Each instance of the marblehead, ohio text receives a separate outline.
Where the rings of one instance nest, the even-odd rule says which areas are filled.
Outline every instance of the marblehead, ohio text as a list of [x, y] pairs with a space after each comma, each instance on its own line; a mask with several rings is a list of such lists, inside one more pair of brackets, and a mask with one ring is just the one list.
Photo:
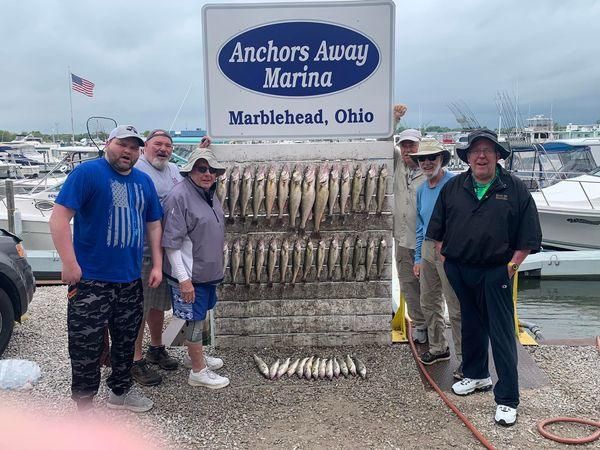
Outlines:
[[[272, 109], [266, 111], [262, 109], [257, 112], [252, 113], [241, 110], [233, 111], [228, 111], [229, 119], [229, 125], [282, 125], [311, 124], [319, 124], [328, 125], [328, 120], [323, 113], [323, 109], [319, 109], [313, 113], [294, 113], [287, 109], [278, 113]], [[355, 110], [352, 108], [337, 109], [334, 115], [334, 120], [338, 123], [371, 123], [374, 119], [374, 114], [369, 111], [364, 111], [362, 107]]]

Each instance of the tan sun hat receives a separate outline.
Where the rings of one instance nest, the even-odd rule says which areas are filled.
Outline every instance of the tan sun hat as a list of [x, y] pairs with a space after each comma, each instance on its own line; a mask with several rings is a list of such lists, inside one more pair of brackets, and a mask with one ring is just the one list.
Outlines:
[[222, 164], [218, 162], [214, 153], [211, 149], [207, 148], [196, 148], [192, 153], [187, 163], [180, 169], [180, 173], [185, 176], [192, 170], [195, 164], [198, 160], [202, 159], [206, 160], [209, 166], [210, 167], [217, 170], [216, 176], [219, 176], [225, 173], [227, 167]]
[[441, 143], [434, 139], [427, 139], [421, 141], [419, 145], [418, 151], [409, 155], [413, 160], [414, 162], [418, 164], [418, 158], [421, 156], [443, 154], [442, 163], [442, 167], [445, 167], [449, 162], [451, 155], [449, 151], [443, 147]]

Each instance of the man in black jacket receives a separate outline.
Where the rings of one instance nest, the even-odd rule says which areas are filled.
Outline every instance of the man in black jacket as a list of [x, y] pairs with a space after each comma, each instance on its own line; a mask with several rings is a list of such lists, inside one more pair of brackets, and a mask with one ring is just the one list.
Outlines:
[[457, 149], [458, 156], [470, 165], [470, 169], [449, 181], [441, 191], [427, 230], [427, 237], [434, 240], [445, 261], [444, 266], [448, 279], [460, 301], [462, 320], [462, 346], [464, 379], [451, 387], [456, 395], [467, 395], [473, 392], [490, 390], [492, 386], [488, 365], [488, 346], [490, 341], [498, 378], [494, 391], [497, 406], [495, 420], [499, 425], [510, 426], [516, 422], [519, 400], [516, 341], [511, 279], [528, 253], [539, 251], [541, 244], [541, 230], [535, 202], [522, 181], [502, 168], [497, 162], [511, 153], [498, 142], [496, 133], [484, 128], [469, 133], [467, 148]]

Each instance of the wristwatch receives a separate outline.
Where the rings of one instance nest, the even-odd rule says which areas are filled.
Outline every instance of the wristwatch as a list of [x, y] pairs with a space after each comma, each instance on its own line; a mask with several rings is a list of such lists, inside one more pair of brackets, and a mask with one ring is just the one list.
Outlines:
[[516, 263], [511, 261], [511, 262], [508, 263], [508, 267], [512, 269], [515, 272], [517, 272], [520, 266]]

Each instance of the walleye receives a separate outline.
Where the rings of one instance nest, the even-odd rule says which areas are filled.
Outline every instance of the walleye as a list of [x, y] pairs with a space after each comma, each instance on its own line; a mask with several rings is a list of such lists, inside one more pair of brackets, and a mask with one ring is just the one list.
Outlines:
[[300, 360], [298, 357], [294, 362], [290, 364], [287, 373], [288, 377], [290, 377], [295, 373], [298, 366], [300, 362]]
[[275, 168], [271, 165], [269, 165], [267, 173], [266, 183], [265, 190], [265, 203], [266, 219], [270, 221], [272, 210], [274, 205], [277, 192], [277, 184], [276, 173]]
[[367, 244], [366, 258], [365, 267], [365, 279], [368, 280], [370, 279], [370, 273], [371, 269], [375, 256], [375, 239], [369, 237]]
[[311, 376], [313, 380], [317, 380], [319, 376], [320, 362], [321, 360], [318, 356], [313, 363], [312, 365], [311, 372]]
[[234, 222], [235, 210], [238, 200], [240, 192], [240, 172], [239, 167], [235, 166], [232, 171], [229, 178], [229, 196], [228, 200], [229, 214], [229, 218], [228, 222]]
[[229, 243], [225, 241], [224, 243], [223, 250], [223, 272], [225, 273], [229, 260]]
[[370, 205], [377, 185], [376, 180], [377, 173], [376, 168], [374, 164], [372, 164], [367, 172], [365, 186], [365, 213], [369, 215]]
[[244, 270], [245, 282], [248, 287], [250, 285], [252, 269], [253, 261], [253, 244], [251, 239], [248, 239], [245, 246], [244, 255]]
[[338, 362], [340, 367], [340, 371], [344, 377], [348, 377], [349, 373], [349, 371], [345, 361], [343, 357], [337, 357], [336, 359]]
[[351, 198], [352, 212], [360, 212], [360, 195], [362, 191], [362, 180], [363, 174], [362, 167], [360, 164], [356, 167], [352, 181]]
[[256, 250], [255, 266], [256, 270], [256, 280], [259, 284], [261, 281], [261, 276], [264, 264], [265, 258], [265, 248], [264, 239], [259, 239]]
[[289, 366], [290, 362], [290, 358], [288, 357], [284, 363], [280, 365], [277, 371], [277, 378], [279, 378], [285, 374], [287, 373]]
[[324, 379], [326, 374], [326, 372], [327, 358], [322, 358], [324, 359], [321, 359], [319, 367], [318, 375], [320, 379]]
[[377, 275], [380, 279], [383, 275], [384, 266], [386, 258], [387, 252], [387, 245], [386, 240], [382, 238], [379, 245], [377, 263]]
[[331, 280], [333, 279], [333, 275], [335, 271], [335, 267], [339, 256], [339, 244], [338, 240], [335, 235], [330, 242], [328, 258], [328, 279]]
[[332, 357], [333, 365], [333, 375], [337, 378], [340, 376], [341, 372], [340, 363], [339, 365], [338, 359], [334, 357], [333, 359]]
[[346, 355], [345, 360], [346, 364], [348, 368], [349, 373], [353, 374], [351, 375], [355, 375], [357, 374], [356, 369], [356, 367], [350, 355]]
[[314, 360], [314, 356], [311, 356], [305, 364], [304, 369], [304, 374], [303, 374], [305, 379], [310, 380], [312, 376], [312, 368]]
[[227, 190], [228, 176], [227, 171], [216, 179], [217, 185], [215, 194], [223, 207], [224, 207]]
[[321, 240], [318, 245], [317, 251], [316, 268], [317, 273], [316, 274], [316, 280], [319, 281], [321, 277], [321, 274], [323, 269], [323, 265], [325, 261], [326, 245], [325, 241]]
[[269, 377], [272, 381], [277, 375], [278, 369], [280, 364], [280, 360], [278, 358], [272, 365], [269, 370]]
[[349, 265], [350, 253], [351, 237], [347, 236], [344, 240], [342, 245], [341, 254], [341, 280], [347, 280], [348, 275], [347, 273]]
[[292, 259], [292, 277], [291, 284], [294, 285], [301, 269], [301, 265], [302, 249], [300, 241], [296, 240], [294, 245]]
[[302, 233], [306, 226], [307, 221], [312, 211], [315, 200], [315, 167], [311, 165], [306, 168], [302, 185], [301, 214], [300, 232]]
[[282, 243], [280, 255], [279, 270], [280, 268], [280, 282], [285, 285], [286, 279], [286, 272], [288, 267], [289, 255], [289, 243], [286, 237]]
[[274, 272], [277, 260], [277, 241], [274, 237], [269, 244], [268, 254], [267, 271], [267, 281], [269, 286], [273, 286]]
[[325, 376], [330, 380], [332, 380], [334, 375], [333, 366], [333, 358], [331, 358], [327, 360], [325, 371]]
[[378, 182], [377, 187], [377, 214], [382, 214], [384, 204], [387, 184], [387, 178], [388, 174], [387, 165], [383, 164], [379, 174]]
[[302, 279], [303, 282], [306, 282], [307, 278], [311, 271], [314, 257], [314, 246], [311, 240], [308, 240], [305, 250], [304, 267], [304, 271]]
[[319, 237], [320, 225], [326, 209], [329, 196], [329, 175], [330, 171], [329, 166], [327, 163], [320, 167], [317, 186], [316, 187], [316, 196], [314, 210], [314, 231], [315, 237]]
[[296, 374], [298, 378], [302, 378], [304, 374], [304, 369], [306, 364], [309, 359], [310, 358], [306, 357], [302, 359], [296, 369]]
[[253, 213], [254, 216], [253, 223], [256, 223], [258, 220], [258, 215], [265, 196], [265, 170], [264, 166], [259, 166], [256, 172], [256, 175], [254, 181], [254, 186], [252, 199]]
[[240, 199], [240, 217], [242, 221], [246, 221], [246, 212], [249, 201], [251, 195], [252, 187], [252, 170], [251, 166], [247, 166], [244, 170], [241, 182], [240, 191], [241, 198]]
[[366, 374], [367, 372], [366, 367], [363, 362], [359, 359], [355, 357], [354, 356], [354, 360], [356, 365], [356, 369], [359, 375], [364, 379], [366, 378]]
[[334, 164], [329, 174], [329, 195], [328, 204], [329, 214], [330, 218], [333, 218], [335, 208], [335, 204], [338, 196], [340, 185], [340, 179], [339, 166], [338, 164]]
[[270, 378], [270, 373], [269, 368], [265, 362], [258, 356], [254, 353], [253, 357], [259, 371], [266, 379]]
[[345, 164], [342, 168], [341, 176], [340, 197], [340, 215], [344, 216], [347, 212], [346, 208], [350, 194], [351, 187], [349, 166]]
[[241, 245], [239, 240], [236, 240], [233, 245], [232, 249], [231, 260], [231, 270], [232, 284], [236, 284], [236, 278], [239, 267], [241, 260]]
[[289, 188], [290, 193], [289, 196], [289, 223], [291, 228], [295, 228], [295, 221], [298, 214], [300, 204], [302, 197], [302, 175], [298, 166], [296, 166], [292, 173], [291, 181], [291, 185]]
[[358, 280], [359, 267], [362, 260], [362, 251], [363, 243], [361, 237], [357, 236], [355, 243], [353, 254], [353, 266], [354, 278]]
[[289, 165], [285, 164], [282, 169], [280, 175], [278, 185], [278, 191], [277, 191], [279, 219], [281, 221], [283, 220], [283, 216], [284, 210], [289, 194], [290, 174], [289, 169]]

